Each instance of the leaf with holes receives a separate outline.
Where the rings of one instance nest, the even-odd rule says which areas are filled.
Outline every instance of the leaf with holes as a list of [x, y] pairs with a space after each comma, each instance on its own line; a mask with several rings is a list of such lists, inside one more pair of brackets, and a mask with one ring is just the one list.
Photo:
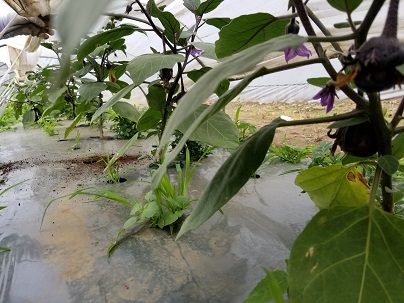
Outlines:
[[352, 166], [338, 164], [325, 167], [313, 167], [305, 170], [299, 173], [295, 180], [295, 184], [306, 191], [317, 207], [321, 209], [336, 206], [360, 206], [368, 203], [369, 195], [369, 186], [366, 180], [359, 170]]

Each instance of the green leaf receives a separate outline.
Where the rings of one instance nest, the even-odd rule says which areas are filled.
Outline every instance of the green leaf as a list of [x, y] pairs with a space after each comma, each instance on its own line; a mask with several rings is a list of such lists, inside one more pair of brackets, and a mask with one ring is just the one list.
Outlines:
[[365, 122], [369, 120], [368, 119], [366, 116], [362, 115], [363, 116], [359, 116], [352, 118], [348, 119], [334, 122], [327, 127], [327, 128], [332, 129], [336, 129], [348, 126], [357, 125]]
[[74, 120], [71, 124], [70, 127], [69, 125], [65, 131], [64, 135], [64, 139], [66, 139], [71, 132], [80, 121], [83, 117], [85, 113], [86, 112], [81, 112]]
[[148, 104], [151, 109], [160, 112], [161, 114], [165, 111], [164, 110], [166, 103], [166, 92], [165, 88], [161, 85], [151, 85], [150, 87], [149, 85], [149, 90], [147, 96], [146, 95]]
[[28, 110], [28, 111], [24, 113], [22, 120], [23, 125], [30, 124], [30, 123], [34, 123], [36, 118], [35, 111], [33, 110]]
[[12, 249], [5, 247], [0, 247], [0, 251], [9, 251]]
[[185, 7], [193, 13], [194, 13], [199, 6], [200, 4], [200, 0], [184, 0], [183, 3]]
[[396, 67], [397, 72], [398, 70], [403, 76], [404, 74], [404, 64], [401, 65], [397, 66]]
[[346, 166], [337, 164], [326, 167], [313, 167], [305, 170], [299, 173], [295, 180], [295, 184], [306, 191], [317, 207], [321, 209], [336, 206], [361, 206], [367, 203], [369, 198], [369, 188], [366, 180], [363, 176], [360, 171], [352, 166]]
[[270, 124], [263, 127], [255, 134], [245, 141], [239, 147], [225, 162], [219, 169], [204, 191], [201, 197], [197, 202], [189, 217], [185, 220], [177, 236], [177, 239], [187, 232], [197, 228], [212, 216], [216, 211], [220, 209], [240, 190], [262, 163], [271, 144], [275, 133], [276, 128], [283, 120], [278, 118]]
[[272, 290], [274, 288], [277, 286], [270, 286], [273, 285], [277, 285], [279, 290], [282, 294], [286, 293], [288, 285], [288, 280], [286, 271], [280, 271], [280, 270], [272, 272], [265, 270], [266, 274], [266, 277], [260, 281], [247, 298], [243, 303], [265, 303], [269, 302], [274, 301], [274, 296]]
[[307, 82], [312, 85], [319, 87], [324, 87], [331, 78], [327, 77], [318, 77], [316, 78], [311, 78], [307, 79]]
[[61, 96], [67, 91], [67, 86], [65, 86], [63, 87], [53, 91], [52, 92], [48, 94], [49, 101], [53, 103]]
[[136, 86], [141, 84], [143, 81], [159, 72], [163, 68], [172, 68], [176, 63], [184, 60], [184, 57], [180, 55], [148, 54], [145, 54], [137, 57], [130, 61], [127, 67], [127, 69], [130, 74], [133, 81]]
[[264, 13], [255, 13], [257, 14], [243, 15], [232, 20], [227, 26], [223, 27], [219, 33], [219, 38], [216, 42], [216, 53], [218, 58], [223, 58], [239, 52], [250, 47], [280, 36], [285, 35], [285, 26], [288, 24], [289, 20], [279, 20], [270, 14]]
[[397, 171], [399, 166], [399, 162], [394, 156], [390, 155], [383, 155], [385, 156], [380, 156], [378, 159], [378, 164], [382, 170], [386, 173], [391, 176], [392, 175]]
[[143, 220], [147, 218], [151, 218], [158, 214], [160, 212], [160, 208], [157, 202], [155, 201], [153, 201], [146, 204], [145, 205], [141, 214], [140, 219]]
[[402, 302], [404, 279], [404, 256], [403, 252], [404, 234], [404, 221], [374, 206], [367, 205], [359, 208], [337, 207], [320, 211], [309, 223], [296, 240], [292, 248], [288, 264], [290, 301], [296, 303], [329, 302], [356, 302], [360, 303], [375, 302]]
[[352, 12], [361, 4], [363, 0], [348, 0], [350, 1], [344, 0], [327, 0], [327, 1], [330, 5], [338, 10], [351, 13]]
[[180, 32], [181, 28], [180, 24], [173, 14], [169, 12], [163, 11], [158, 8], [154, 0], [150, 0], [148, 3], [148, 6], [151, 7], [151, 15], [154, 17], [158, 18], [164, 28], [164, 32], [167, 38], [171, 41], [175, 41], [176, 35], [176, 34]]
[[145, 112], [143, 114], [138, 121], [138, 123], [137, 128], [139, 132], [148, 130], [156, 127], [160, 121], [162, 117], [160, 112], [150, 108]]
[[[189, 138], [189, 140], [198, 141], [204, 142], [210, 145], [215, 146], [233, 149], [237, 148], [238, 144], [239, 132], [237, 127], [230, 117], [223, 111], [220, 111], [214, 115], [200, 125], [193, 133]], [[184, 133], [194, 122], [209, 106], [207, 105], [202, 105], [198, 110], [193, 113], [193, 115], [186, 120], [179, 126], [178, 130]]]
[[126, 230], [132, 226], [138, 221], [138, 217], [137, 216], [133, 216], [129, 218], [124, 224], [122, 228], [124, 230]]
[[200, 57], [203, 57], [208, 58], [214, 60], [218, 60], [215, 50], [215, 44], [211, 43], [195, 42], [190, 43], [196, 48], [204, 51], [200, 54]]
[[77, 61], [81, 61], [88, 55], [93, 52], [96, 48], [100, 46], [119, 39], [126, 36], [133, 34], [139, 28], [135, 25], [123, 24], [118, 27], [104, 32], [102, 32], [87, 39], [82, 43], [77, 52]]
[[[287, 35], [270, 40], [234, 55], [222, 62], [199, 79], [197, 83], [183, 96], [178, 106], [171, 116], [162, 137], [160, 147], [167, 143], [172, 133], [177, 129], [180, 124], [199, 108], [201, 104], [213, 94], [219, 83], [233, 75], [240, 74], [248, 71], [263, 59], [268, 53], [290, 47], [296, 47], [302, 44], [306, 39], [302, 37], [294, 35]], [[232, 93], [242, 91], [236, 89], [222, 98], [225, 99], [230, 96], [234, 98], [236, 94]]]
[[177, 211], [173, 213], [169, 211], [167, 211], [163, 213], [158, 222], [159, 229], [160, 228], [164, 228], [162, 227], [168, 226], [172, 224], [182, 217], [183, 213], [183, 211]]
[[119, 101], [113, 105], [112, 108], [117, 114], [129, 120], [137, 122], [139, 119], [141, 115], [139, 111], [134, 105], [130, 104], [126, 102]]
[[97, 20], [102, 14], [105, 8], [110, 2], [109, 0], [88, 0], [84, 1], [78, 0], [64, 0], [58, 12], [58, 16], [55, 20], [55, 28], [62, 42], [64, 53], [71, 54], [74, 48], [78, 45], [81, 38], [88, 33], [89, 29], [96, 24]]
[[[333, 25], [335, 28], [340, 29], [345, 28], [349, 28], [352, 26], [347, 22], [340, 22], [342, 23], [337, 23]], [[361, 21], [354, 21], [353, 24], [357, 26], [361, 24], [363, 22]]]
[[[192, 81], [197, 82], [199, 78], [200, 78], [210, 70], [213, 68], [208, 67], [204, 67], [198, 70], [189, 71], [187, 75]], [[230, 86], [230, 82], [228, 79], [224, 79], [219, 85], [215, 91], [216, 95], [220, 96], [219, 97], [225, 93], [228, 89]]]
[[134, 83], [125, 87], [113, 96], [110, 100], [105, 103], [94, 113], [92, 117], [91, 122], [92, 123], [100, 116], [109, 108], [111, 107], [119, 101], [126, 95], [132, 91], [132, 90], [138, 85]]
[[220, 18], [210, 18], [206, 20], [206, 23], [215, 27], [219, 29], [227, 25], [231, 22], [231, 19], [229, 18], [224, 17]]
[[212, 11], [218, 7], [224, 0], [208, 0], [201, 3], [195, 12], [196, 15], [198, 16], [202, 16]]
[[401, 133], [394, 137], [394, 138], [392, 142], [392, 154], [395, 158], [399, 160], [403, 158], [404, 156], [404, 133]]
[[[109, 162], [108, 164], [110, 167], [121, 157], [130, 149], [137, 140], [138, 138], [138, 133], [136, 133], [131, 139], [127, 141], [125, 145], [115, 154]], [[104, 171], [108, 170], [107, 169], [106, 167]]]
[[90, 82], [88, 83], [84, 83], [80, 86], [78, 90], [80, 94], [83, 98], [87, 100], [91, 100], [98, 96], [102, 91], [106, 90], [107, 85], [103, 82]]
[[[15, 187], [16, 187], [21, 184], [28, 181], [30, 179], [25, 179], [27, 180], [24, 180], [15, 184], [12, 184], [14, 185], [8, 187], [0, 192], [0, 196], [1, 196], [7, 192], [8, 191]], [[1, 207], [4, 208], [6, 207]]]

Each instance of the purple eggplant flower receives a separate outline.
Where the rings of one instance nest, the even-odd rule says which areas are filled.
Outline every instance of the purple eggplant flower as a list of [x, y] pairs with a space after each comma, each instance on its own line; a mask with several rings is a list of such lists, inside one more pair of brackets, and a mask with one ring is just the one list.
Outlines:
[[199, 55], [203, 52], [203, 50], [195, 48], [194, 46], [190, 46], [190, 55], [194, 56], [198, 56]]
[[334, 86], [330, 85], [327, 85], [321, 89], [317, 94], [312, 97], [314, 99], [320, 99], [320, 102], [322, 106], [326, 106], [326, 113], [330, 112], [332, 110], [334, 103], [336, 94], [336, 90]]
[[312, 53], [306, 46], [302, 44], [299, 48], [295, 49], [289, 48], [284, 50], [285, 58], [286, 63], [290, 62], [289, 61], [297, 56], [300, 56], [309, 58], [312, 54]]

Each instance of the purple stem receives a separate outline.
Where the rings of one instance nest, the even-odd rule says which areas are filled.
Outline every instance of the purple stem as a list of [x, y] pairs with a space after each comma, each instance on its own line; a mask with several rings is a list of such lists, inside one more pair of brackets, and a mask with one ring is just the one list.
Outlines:
[[396, 38], [397, 36], [398, 18], [398, 14], [399, 0], [391, 0], [390, 3], [388, 12], [385, 25], [382, 34], [382, 36], [392, 38]]

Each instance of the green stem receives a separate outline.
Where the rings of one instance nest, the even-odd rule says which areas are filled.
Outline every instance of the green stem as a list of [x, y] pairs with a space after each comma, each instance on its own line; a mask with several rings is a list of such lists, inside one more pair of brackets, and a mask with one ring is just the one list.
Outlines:
[[370, 195], [369, 198], [369, 204], [370, 206], [374, 206], [376, 201], [376, 195], [377, 191], [380, 181], [382, 173], [382, 170], [379, 165], [377, 165], [375, 174], [371, 189]]
[[[382, 107], [379, 95], [376, 93], [368, 94], [370, 107], [369, 116], [371, 122], [374, 130], [378, 145], [378, 151], [379, 155], [392, 155], [392, 135], [389, 126], [386, 122], [384, 118]], [[392, 177], [388, 174], [382, 170], [381, 177], [382, 201], [382, 208], [387, 212], [393, 213], [394, 204], [394, 200], [392, 192]]]
[[365, 113], [363, 110], [356, 110], [354, 111], [338, 115], [328, 116], [327, 117], [315, 118], [300, 120], [284, 121], [280, 123], [278, 127], [298, 126], [303, 125], [313, 124], [328, 123], [332, 122], [345, 120], [348, 119], [362, 115]]

